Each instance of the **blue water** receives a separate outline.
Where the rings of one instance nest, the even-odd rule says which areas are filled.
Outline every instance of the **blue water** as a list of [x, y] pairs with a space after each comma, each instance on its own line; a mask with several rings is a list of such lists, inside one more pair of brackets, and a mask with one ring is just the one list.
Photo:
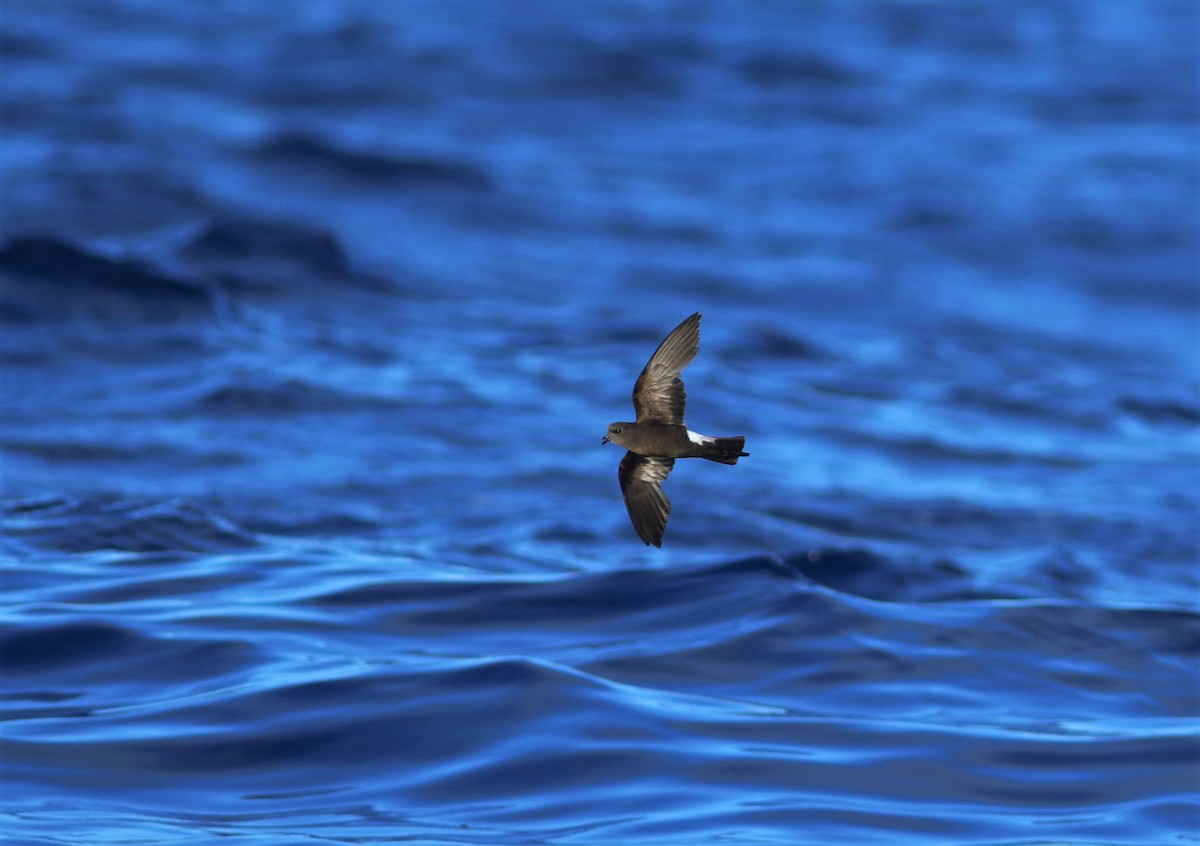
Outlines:
[[[324, 2], [256, 3], [7, 0], [3, 7], [0, 480], [3, 522], [3, 835], [10, 844], [386, 843], [523, 844], [1162, 844], [1200, 841], [1200, 296], [1197, 238], [1197, 9], [1188, 0], [1004, 2]], [[666, 332], [694, 310], [704, 313], [701, 355], [686, 373], [692, 428], [748, 438], [738, 466], [680, 461], [666, 486], [675, 507], [662, 551], [637, 541], [616, 485], [620, 449], [599, 445], [607, 423], [629, 417], [632, 380]]]

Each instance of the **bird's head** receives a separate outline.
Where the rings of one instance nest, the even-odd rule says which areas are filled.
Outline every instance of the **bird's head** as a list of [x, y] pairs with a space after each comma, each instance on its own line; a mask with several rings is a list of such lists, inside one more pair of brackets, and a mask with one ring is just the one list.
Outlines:
[[602, 444], [607, 443], [611, 441], [620, 445], [625, 444], [625, 439], [633, 424], [625, 422], [617, 422], [609, 425], [605, 436], [602, 440]]

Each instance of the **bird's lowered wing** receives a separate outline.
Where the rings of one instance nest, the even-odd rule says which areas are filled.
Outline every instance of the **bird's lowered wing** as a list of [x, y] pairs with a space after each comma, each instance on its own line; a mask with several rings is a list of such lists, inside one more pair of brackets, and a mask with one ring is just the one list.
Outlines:
[[671, 510], [670, 501], [661, 489], [661, 484], [673, 469], [674, 459], [649, 457], [627, 452], [620, 464], [618, 474], [621, 488], [629, 516], [637, 533], [646, 544], [661, 547], [666, 523]]

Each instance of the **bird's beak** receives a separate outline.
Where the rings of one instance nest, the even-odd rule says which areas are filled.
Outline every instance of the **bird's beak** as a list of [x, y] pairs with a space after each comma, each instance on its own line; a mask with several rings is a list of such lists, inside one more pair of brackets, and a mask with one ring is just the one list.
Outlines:
[[611, 440], [610, 439], [607, 435], [603, 437], [602, 441], [602, 445], [607, 443]]

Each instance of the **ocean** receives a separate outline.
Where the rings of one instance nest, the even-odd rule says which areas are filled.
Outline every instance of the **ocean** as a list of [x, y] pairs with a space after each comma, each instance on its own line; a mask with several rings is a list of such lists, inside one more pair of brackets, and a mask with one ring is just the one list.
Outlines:
[[[148, 0], [6, 0], [2, 12], [0, 279], [1, 836], [7, 844], [928, 844], [1168, 844], [1200, 841], [1200, 195], [1197, 6], [1184, 0], [681, 2], [152, 2]], [[709, 435], [745, 435], [748, 455], [735, 466], [681, 459], [665, 485], [674, 507], [661, 551], [638, 541], [616, 483], [621, 448], [600, 443], [609, 422], [630, 418], [632, 383], [662, 337], [693, 311], [703, 313], [701, 353], [685, 373], [689, 427]]]

